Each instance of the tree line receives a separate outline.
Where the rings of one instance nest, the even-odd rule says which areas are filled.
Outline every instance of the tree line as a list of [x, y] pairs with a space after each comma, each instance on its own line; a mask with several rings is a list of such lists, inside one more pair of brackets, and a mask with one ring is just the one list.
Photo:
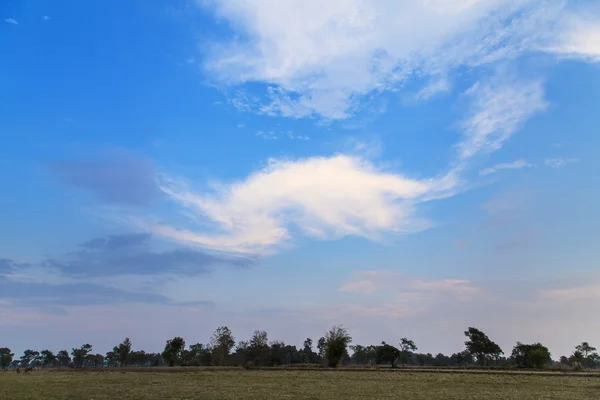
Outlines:
[[587, 341], [577, 345], [570, 356], [563, 356], [557, 361], [553, 361], [549, 349], [540, 343], [526, 344], [517, 341], [510, 355], [506, 355], [500, 347], [479, 329], [469, 327], [464, 333], [467, 339], [463, 351], [448, 356], [443, 354], [417, 353], [418, 348], [413, 340], [401, 338], [397, 346], [384, 342], [378, 345], [351, 345], [352, 339], [344, 326], [334, 326], [315, 342], [308, 337], [300, 348], [280, 341], [269, 341], [266, 331], [256, 330], [249, 340], [236, 341], [231, 330], [226, 325], [216, 329], [207, 344], [198, 343], [187, 346], [183, 337], [175, 337], [167, 341], [162, 353], [147, 353], [142, 350], [132, 350], [132, 341], [127, 338], [104, 355], [93, 352], [93, 346], [88, 343], [69, 351], [61, 350], [55, 353], [48, 349], [40, 351], [28, 349], [17, 359], [8, 347], [0, 348], [0, 365], [3, 370], [10, 368], [64, 368], [142, 366], [220, 366], [269, 367], [297, 364], [313, 364], [331, 367], [343, 365], [387, 366], [393, 368], [400, 366], [510, 366], [522, 368], [544, 368], [555, 363], [575, 369], [590, 368], [600, 368], [600, 357], [595, 349]]

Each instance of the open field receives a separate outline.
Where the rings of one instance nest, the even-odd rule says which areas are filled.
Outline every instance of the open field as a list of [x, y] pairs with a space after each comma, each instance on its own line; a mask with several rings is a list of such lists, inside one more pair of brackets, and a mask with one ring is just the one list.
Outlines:
[[438, 399], [600, 399], [600, 375], [582, 374], [471, 372], [450, 373], [442, 372], [323, 370], [319, 371], [259, 370], [217, 370], [155, 369], [149, 368], [144, 370], [135, 370], [39, 371], [17, 374], [13, 372], [0, 373], [0, 399], [216, 399]]

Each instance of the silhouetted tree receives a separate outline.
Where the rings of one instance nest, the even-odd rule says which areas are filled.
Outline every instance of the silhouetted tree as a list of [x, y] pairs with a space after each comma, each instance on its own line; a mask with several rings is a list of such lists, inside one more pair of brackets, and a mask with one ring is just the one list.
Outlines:
[[27, 367], [29, 367], [32, 362], [38, 358], [40, 354], [39, 351], [35, 351], [30, 349], [26, 349], [28, 350], [25, 350], [23, 356], [21, 356], [21, 362], [22, 366]]
[[325, 347], [324, 345], [325, 356], [329, 367], [336, 367], [343, 357], [348, 355], [347, 350], [348, 345], [352, 340], [346, 329], [341, 326], [334, 326], [325, 334]]
[[41, 358], [42, 366], [45, 367], [52, 365], [56, 363], [57, 358], [52, 351], [46, 349], [41, 352]]
[[172, 367], [176, 364], [181, 364], [183, 359], [183, 353], [185, 349], [185, 342], [183, 338], [179, 337], [175, 337], [174, 339], [168, 340], [163, 351], [162, 356], [167, 363]]
[[132, 344], [129, 338], [125, 338], [125, 340], [117, 346], [113, 348], [113, 352], [114, 352], [120, 365], [125, 365], [131, 352]]
[[325, 353], [326, 338], [324, 337], [320, 337], [317, 343], [317, 348], [319, 357], [324, 357]]
[[511, 358], [516, 365], [523, 368], [540, 368], [550, 363], [551, 361], [551, 355], [547, 347], [544, 346], [540, 343], [528, 344], [524, 344], [518, 341], [511, 354]]
[[481, 366], [487, 364], [488, 358], [498, 359], [503, 353], [500, 347], [481, 331], [470, 326], [464, 333], [469, 339], [465, 344], [469, 353], [476, 357]]
[[367, 347], [360, 345], [354, 345], [350, 346], [350, 348], [353, 352], [351, 359], [355, 364], [362, 365], [367, 364], [369, 361], [369, 352]]
[[57, 359], [59, 366], [68, 367], [71, 362], [71, 358], [67, 350], [60, 350], [57, 354]]
[[416, 354], [416, 359], [420, 366], [430, 365], [433, 364], [434, 358], [432, 354], [428, 353], [418, 353], [420, 354]]
[[230, 329], [225, 326], [221, 326], [216, 329], [211, 338], [211, 343], [210, 343], [213, 353], [213, 359], [216, 365], [223, 365], [225, 358], [229, 355], [231, 351], [235, 346], [235, 340]]
[[1, 348], [0, 349], [0, 365], [3, 370], [7, 368], [13, 360], [14, 355], [9, 348], [5, 347]]
[[400, 356], [400, 350], [397, 348], [384, 342], [382, 342], [380, 346], [377, 346], [376, 357], [376, 363], [378, 364], [389, 363], [394, 369], [397, 361]]
[[599, 357], [595, 350], [598, 350], [587, 342], [583, 342], [579, 345], [575, 347], [576, 351], [581, 353], [581, 358], [580, 362], [582, 366], [593, 367]]
[[73, 361], [73, 364], [77, 367], [82, 367], [84, 364], [86, 360], [88, 355], [92, 350], [92, 345], [90, 344], [85, 344], [78, 348], [73, 348], [71, 353]]
[[411, 353], [417, 350], [417, 346], [415, 344], [413, 340], [410, 340], [406, 338], [401, 338], [399, 345], [400, 355], [400, 360], [403, 365], [404, 365], [408, 364], [411, 358]]

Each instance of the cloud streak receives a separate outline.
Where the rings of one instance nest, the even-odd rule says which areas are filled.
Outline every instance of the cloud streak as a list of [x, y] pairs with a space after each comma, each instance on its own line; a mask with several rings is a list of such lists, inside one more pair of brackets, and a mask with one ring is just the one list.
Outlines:
[[148, 159], [136, 157], [128, 152], [121, 150], [111, 150], [92, 157], [55, 162], [51, 167], [61, 182], [73, 188], [92, 194], [96, 200], [103, 204], [112, 205], [138, 206], [149, 207], [161, 193], [155, 181], [157, 172], [153, 163]]
[[107, 277], [126, 275], [158, 276], [165, 275], [179, 275], [192, 276], [208, 274], [218, 265], [230, 265], [238, 267], [250, 266], [254, 261], [248, 258], [233, 257], [210, 254], [192, 249], [180, 248], [159, 252], [152, 250], [150, 244], [151, 235], [147, 233], [113, 235], [93, 239], [82, 244], [83, 250], [72, 251], [62, 257], [45, 259], [41, 263], [42, 267], [55, 270], [66, 275], [80, 278]]
[[5, 23], [15, 25], [19, 25], [18, 21], [13, 18], [5, 18], [4, 21]]
[[531, 168], [535, 166], [535, 165], [528, 162], [524, 160], [518, 160], [508, 163], [503, 163], [495, 165], [491, 167], [486, 168], [480, 171], [479, 175], [484, 176], [494, 174], [500, 171], [506, 170], [510, 170], [526, 168]]
[[578, 162], [580, 160], [576, 158], [568, 158], [570, 159], [562, 158], [553, 158], [551, 159], [546, 159], [545, 162], [544, 162], [546, 166], [553, 168], [561, 168], [569, 164]]

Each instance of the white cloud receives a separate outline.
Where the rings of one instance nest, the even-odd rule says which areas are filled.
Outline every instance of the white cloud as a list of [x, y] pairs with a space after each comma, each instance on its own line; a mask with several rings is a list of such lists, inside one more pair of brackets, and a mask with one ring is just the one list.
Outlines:
[[481, 170], [479, 174], [483, 176], [493, 174], [503, 170], [519, 169], [526, 168], [530, 168], [536, 166], [524, 160], [517, 160], [510, 163], [503, 163], [492, 166]]
[[205, 66], [218, 80], [227, 84], [237, 84], [253, 81], [269, 85], [269, 103], [251, 102], [246, 106], [254, 111], [299, 118], [317, 115], [330, 119], [342, 119], [351, 116], [366, 95], [396, 88], [411, 77], [432, 78], [433, 83], [419, 94], [424, 99], [443, 89], [446, 82], [436, 79], [461, 66], [472, 67], [516, 58], [529, 51], [540, 51], [563, 56], [572, 54], [585, 59], [597, 59], [600, 52], [597, 38], [600, 27], [595, 9], [586, 9], [574, 2], [543, 0], [355, 0], [277, 0], [224, 0], [208, 2], [216, 15], [230, 22], [238, 36], [226, 43], [214, 43]]
[[42, 20], [46, 21], [50, 20], [50, 17], [46, 15], [44, 15], [40, 18], [42, 18]]
[[19, 25], [18, 21], [12, 18], [5, 18], [4, 21], [6, 23], [15, 25]]
[[299, 234], [323, 240], [337, 239], [349, 235], [360, 236], [375, 240], [381, 240], [384, 233], [404, 233], [418, 231], [428, 227], [429, 223], [416, 217], [415, 205], [421, 202], [451, 195], [458, 185], [458, 179], [452, 174], [438, 178], [417, 180], [382, 170], [364, 159], [343, 155], [329, 157], [314, 157], [295, 161], [271, 160], [268, 166], [243, 180], [229, 184], [215, 184], [210, 191], [195, 193], [180, 182], [167, 181], [160, 187], [172, 199], [206, 222], [206, 226], [187, 229], [146, 221], [140, 225], [158, 235], [212, 249], [233, 252], [262, 253], [271, 251]]
[[534, 114], [543, 110], [547, 107], [541, 81], [526, 81], [508, 78], [499, 76], [488, 82], [475, 84], [466, 93], [471, 99], [472, 103], [469, 115], [462, 125], [465, 138], [458, 146], [459, 156], [463, 160], [471, 157], [480, 152], [491, 152], [499, 149], [507, 139], [519, 129], [525, 121]]
[[565, 166], [571, 163], [574, 163], [579, 161], [579, 159], [575, 158], [568, 159], [562, 158], [553, 158], [551, 159], [546, 159], [545, 161], [545, 165], [549, 167], [556, 168], [560, 168]]
[[553, 44], [548, 48], [552, 51], [570, 58], [582, 58], [589, 61], [600, 62], [600, 25], [598, 15], [600, 15], [599, 8], [595, 14], [589, 12], [579, 16], [574, 16], [568, 19], [567, 25], [569, 28], [557, 43]]

